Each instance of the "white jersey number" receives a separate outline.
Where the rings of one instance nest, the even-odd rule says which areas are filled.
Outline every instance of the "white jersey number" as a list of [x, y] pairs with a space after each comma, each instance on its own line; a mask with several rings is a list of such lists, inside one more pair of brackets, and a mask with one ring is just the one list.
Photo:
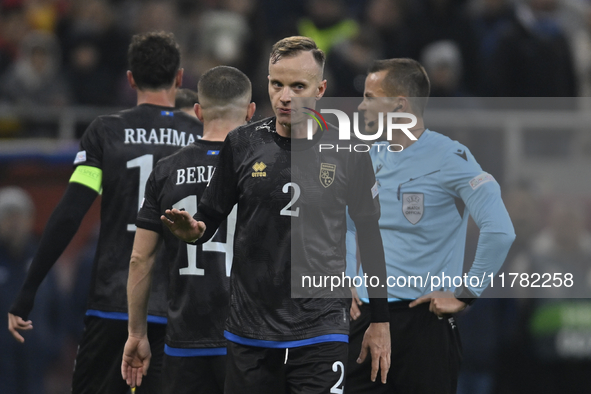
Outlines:
[[[225, 243], [209, 241], [202, 245], [204, 251], [219, 252], [225, 254], [225, 259], [226, 275], [230, 277], [233, 255], [233, 243], [237, 211], [237, 206], [235, 206], [227, 218], [227, 234]], [[187, 250], [188, 266], [178, 270], [180, 275], [205, 275], [204, 269], [197, 267], [197, 246], [193, 245], [187, 244]], [[197, 214], [197, 195], [189, 195], [173, 205], [173, 208], [179, 209], [183, 209], [192, 215]]]
[[343, 381], [344, 377], [345, 367], [344, 369], [344, 365], [341, 361], [337, 361], [333, 363], [332, 368], [333, 372], [338, 372], [339, 368], [341, 373], [339, 379], [331, 389], [330, 392], [332, 394], [342, 394], [344, 389], [344, 387], [339, 387]]
[[[145, 191], [145, 187], [153, 166], [153, 155], [149, 154], [141, 156], [127, 162], [127, 169], [132, 168], [139, 167], [139, 179], [138, 202], [138, 212], [141, 207], [142, 201], [144, 197]], [[127, 231], [135, 232], [136, 228], [135, 224], [127, 224]]]
[[299, 217], [299, 206], [294, 210], [288, 209], [292, 207], [299, 198], [301, 194], [300, 186], [293, 182], [289, 182], [284, 185], [282, 189], [283, 193], [288, 193], [290, 187], [294, 189], [292, 198], [288, 204], [280, 211], [280, 215], [287, 216]]

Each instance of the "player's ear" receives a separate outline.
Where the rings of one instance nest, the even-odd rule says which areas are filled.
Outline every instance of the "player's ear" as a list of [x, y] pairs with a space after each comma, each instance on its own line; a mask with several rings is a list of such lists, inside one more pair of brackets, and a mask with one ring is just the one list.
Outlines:
[[137, 84], [136, 84], [131, 71], [129, 69], [126, 74], [127, 75], [127, 79], [129, 84], [132, 89], [137, 89]]
[[176, 88], [180, 88], [182, 86], [182, 82], [184, 71], [182, 68], [178, 70], [176, 75], [175, 78], [175, 86]]
[[326, 79], [322, 81], [321, 81], [319, 85], [318, 86], [316, 96], [316, 100], [320, 99], [325, 93], [326, 91], [327, 83]]
[[395, 104], [398, 109], [399, 107], [400, 112], [411, 113], [412, 109], [410, 105], [410, 102], [407, 97], [402, 96], [398, 96], [395, 100]]
[[204, 121], [202, 108], [199, 103], [196, 103], [194, 106], [194, 111], [198, 119], [203, 123]]
[[256, 110], [256, 104], [253, 102], [251, 102], [248, 106], [246, 120], [247, 122], [251, 120]]

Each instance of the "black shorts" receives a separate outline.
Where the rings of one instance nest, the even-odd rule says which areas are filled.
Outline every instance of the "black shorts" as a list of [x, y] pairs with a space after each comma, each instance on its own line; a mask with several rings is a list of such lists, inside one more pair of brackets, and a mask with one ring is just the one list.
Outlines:
[[[122, 354], [128, 335], [128, 324], [127, 320], [106, 319], [93, 316], [85, 316], [85, 327], [82, 339], [79, 345], [75, 363], [71, 394], [125, 394], [129, 392], [129, 387], [123, 379], [121, 373]], [[136, 394], [161, 394], [161, 380], [162, 360], [164, 352], [164, 340], [166, 325], [162, 324], [148, 323], [148, 337], [150, 342], [152, 355], [147, 376], [143, 378], [141, 386], [136, 389]]]
[[346, 394], [368, 393], [425, 394], [455, 394], [460, 367], [461, 355], [461, 347], [458, 329], [455, 320], [452, 316], [440, 319], [429, 310], [429, 304], [422, 304], [412, 308], [408, 307], [409, 302], [390, 302], [391, 364], [386, 384], [382, 384], [379, 373], [376, 382], [371, 382], [371, 358], [369, 354], [363, 364], [356, 364], [364, 334], [370, 323], [370, 312], [368, 304], [361, 305], [361, 316], [355, 321], [351, 320]]
[[329, 342], [286, 349], [265, 348], [242, 345], [228, 341], [228, 358], [225, 389], [225, 394], [310, 394], [341, 393], [345, 383], [345, 374], [348, 344], [343, 342]]
[[170, 356], [165, 354], [162, 374], [163, 380], [163, 389], [162, 393], [167, 394], [223, 394], [226, 368], [226, 356], [183, 357]]

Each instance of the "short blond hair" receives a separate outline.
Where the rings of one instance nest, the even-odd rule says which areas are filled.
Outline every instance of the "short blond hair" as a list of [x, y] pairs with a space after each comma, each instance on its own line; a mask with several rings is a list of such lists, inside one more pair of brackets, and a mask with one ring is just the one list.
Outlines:
[[316, 44], [312, 39], [302, 36], [292, 36], [282, 39], [274, 44], [270, 56], [271, 65], [277, 63], [281, 58], [294, 56], [301, 52], [310, 51], [318, 65], [323, 71], [325, 60], [325, 54]]

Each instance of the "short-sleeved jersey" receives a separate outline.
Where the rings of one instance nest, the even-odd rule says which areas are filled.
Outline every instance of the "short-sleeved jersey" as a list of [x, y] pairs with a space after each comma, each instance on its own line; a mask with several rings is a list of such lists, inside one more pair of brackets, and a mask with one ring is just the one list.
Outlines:
[[[147, 183], [145, 197], [136, 222], [138, 227], [157, 232], [164, 238], [165, 248], [165, 261], [168, 268], [169, 283], [167, 332], [166, 336], [167, 354], [174, 355], [183, 351], [177, 349], [213, 348], [226, 347], [223, 333], [229, 307], [229, 279], [232, 255], [232, 244], [234, 228], [227, 228], [226, 221], [222, 223], [213, 238], [203, 245], [192, 245], [181, 241], [168, 230], [163, 228], [160, 218], [166, 209], [174, 208], [183, 209], [193, 215], [197, 212], [197, 205], [214, 171], [223, 142], [199, 140], [170, 156], [161, 160], [154, 169]], [[235, 216], [230, 215], [229, 221], [235, 223]]]
[[[349, 323], [347, 301], [342, 298], [292, 298], [292, 276], [299, 272], [318, 273], [343, 273], [345, 268], [346, 206], [355, 219], [377, 219], [379, 215], [379, 202], [373, 198], [371, 189], [375, 179], [369, 155], [318, 149], [321, 144], [337, 144], [339, 132], [332, 126], [315, 134], [313, 140], [294, 140], [280, 136], [276, 131], [274, 117], [241, 127], [229, 133], [221, 153], [217, 169], [200, 202], [199, 210], [210, 217], [219, 219], [225, 217], [237, 202], [238, 208], [231, 282], [231, 307], [226, 329], [226, 338], [235, 342], [256, 346], [270, 347], [299, 346], [309, 343], [346, 339]], [[299, 268], [291, 270], [297, 263]]]
[[[511, 222], [501, 198], [500, 188], [493, 176], [483, 171], [469, 150], [461, 144], [427, 128], [417, 141], [401, 152], [389, 152], [387, 142], [374, 144], [370, 152], [378, 185], [382, 215], [379, 221], [384, 246], [389, 284], [388, 288], [389, 300], [414, 299], [431, 292], [431, 277], [436, 276], [462, 276], [468, 215], [472, 215], [482, 233], [497, 233], [514, 234]], [[508, 250], [489, 251], [480, 264], [468, 273], [481, 278], [483, 273], [497, 272]], [[347, 235], [348, 268], [357, 269], [354, 224], [349, 220], [349, 231]], [[453, 290], [455, 286], [447, 280], [434, 290]], [[484, 289], [468, 286], [474, 295], [479, 295]], [[357, 290], [362, 298], [367, 298], [367, 290], [362, 287]]]
[[[75, 166], [90, 166], [102, 169], [102, 192], [100, 233], [94, 263], [88, 303], [88, 314], [111, 318], [120, 318], [127, 319], [127, 300], [126, 291], [130, 257], [135, 233], [135, 221], [144, 192], [145, 184], [155, 163], [162, 158], [195, 141], [202, 133], [202, 125], [197, 119], [168, 107], [164, 107], [148, 104], [143, 104], [131, 109], [122, 111], [112, 115], [100, 116], [93, 121], [82, 137], [80, 144], [80, 150], [74, 162]], [[149, 315], [162, 317], [166, 316], [166, 269], [160, 264], [156, 264], [161, 273], [155, 275], [149, 307]]]

